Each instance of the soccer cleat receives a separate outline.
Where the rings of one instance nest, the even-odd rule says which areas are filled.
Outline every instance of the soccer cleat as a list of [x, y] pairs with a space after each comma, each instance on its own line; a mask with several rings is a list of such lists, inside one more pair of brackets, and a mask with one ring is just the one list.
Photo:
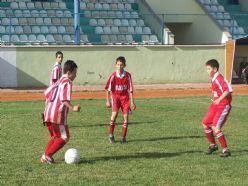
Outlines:
[[120, 141], [121, 145], [122, 144], [128, 143], [126, 141], [126, 138], [122, 138]]
[[218, 146], [216, 145], [214, 146], [209, 146], [209, 147], [206, 153], [208, 155], [212, 154], [213, 152], [218, 150]]
[[115, 139], [114, 136], [110, 137], [109, 136], [109, 141], [112, 145], [113, 144], [115, 143]]
[[51, 164], [55, 163], [54, 159], [51, 157], [49, 157], [44, 154], [43, 154], [40, 159], [41, 163], [44, 163]]
[[224, 151], [223, 153], [221, 153], [220, 157], [226, 157], [231, 156], [231, 152], [228, 150]]

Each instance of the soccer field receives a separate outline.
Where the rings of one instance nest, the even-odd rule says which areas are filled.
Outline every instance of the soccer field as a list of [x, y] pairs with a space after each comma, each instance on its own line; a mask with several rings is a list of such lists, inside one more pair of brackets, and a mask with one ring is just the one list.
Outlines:
[[[54, 156], [56, 164], [52, 165], [40, 164], [39, 159], [49, 138], [47, 129], [41, 125], [40, 115], [45, 103], [41, 101], [27, 102], [0, 102], [1, 146], [1, 185], [120, 185], [237, 185], [248, 185], [248, 143], [247, 134], [248, 96], [233, 96], [233, 109], [223, 130], [233, 155], [227, 158], [219, 158], [220, 150], [213, 155], [208, 156], [204, 154], [208, 146], [201, 125], [201, 121], [210, 103], [210, 97], [163, 98], [163, 99], [136, 99], [137, 108], [130, 117], [130, 123], [127, 136], [128, 143], [123, 145], [119, 143], [109, 144], [108, 139], [108, 126], [111, 110], [105, 109], [105, 100], [75, 100], [74, 103], [80, 103], [83, 110], [79, 113], [70, 113], [69, 118], [71, 139], [65, 147]], [[81, 163], [77, 165], [68, 165], [64, 163], [63, 157], [65, 152], [68, 148], [76, 148], [80, 151], [82, 159]], [[118, 125], [115, 130], [115, 138], [119, 141], [121, 133], [121, 114], [118, 118]]]

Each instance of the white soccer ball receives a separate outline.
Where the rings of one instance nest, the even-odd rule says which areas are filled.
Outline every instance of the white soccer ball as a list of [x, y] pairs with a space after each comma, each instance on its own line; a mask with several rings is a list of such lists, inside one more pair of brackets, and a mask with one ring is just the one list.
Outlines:
[[65, 154], [65, 162], [68, 164], [76, 164], [80, 162], [80, 154], [78, 150], [74, 148], [70, 148], [72, 149], [68, 149]]

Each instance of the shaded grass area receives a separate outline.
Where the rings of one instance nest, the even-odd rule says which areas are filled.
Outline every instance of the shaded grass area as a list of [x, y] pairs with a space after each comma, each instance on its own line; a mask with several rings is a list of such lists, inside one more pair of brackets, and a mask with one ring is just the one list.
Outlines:
[[[201, 121], [210, 103], [210, 99], [205, 97], [170, 98], [160, 99], [140, 99], [136, 100], [137, 108], [130, 117], [127, 139], [128, 143], [124, 145], [117, 143], [112, 145], [108, 143], [108, 124], [111, 111], [105, 108], [105, 100], [84, 100], [74, 101], [74, 103], [79, 102], [82, 107], [81, 113], [70, 113], [69, 118], [71, 138], [68, 144], [54, 156], [57, 163], [51, 166], [40, 164], [39, 159], [49, 138], [46, 128], [42, 126], [40, 119], [40, 113], [43, 109], [44, 103], [39, 101], [33, 102], [0, 102], [1, 156], [1, 185], [211, 185], [246, 185], [248, 181], [248, 171], [247, 167], [248, 153], [247, 123], [248, 107], [248, 96], [235, 96], [233, 102], [233, 109], [223, 130], [232, 151], [232, 157], [224, 159], [219, 157], [220, 151], [210, 156], [203, 155], [208, 145], [201, 126]], [[65, 165], [63, 158], [66, 149], [74, 147], [80, 151], [82, 159], [81, 163], [77, 165]], [[119, 115], [115, 132], [116, 141], [120, 139], [122, 119]]]

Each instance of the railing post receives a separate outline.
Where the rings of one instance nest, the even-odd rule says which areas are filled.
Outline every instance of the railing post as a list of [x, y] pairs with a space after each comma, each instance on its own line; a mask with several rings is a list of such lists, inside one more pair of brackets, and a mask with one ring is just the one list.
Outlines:
[[80, 45], [80, 0], [74, 0], [74, 37], [75, 43], [76, 45]]

